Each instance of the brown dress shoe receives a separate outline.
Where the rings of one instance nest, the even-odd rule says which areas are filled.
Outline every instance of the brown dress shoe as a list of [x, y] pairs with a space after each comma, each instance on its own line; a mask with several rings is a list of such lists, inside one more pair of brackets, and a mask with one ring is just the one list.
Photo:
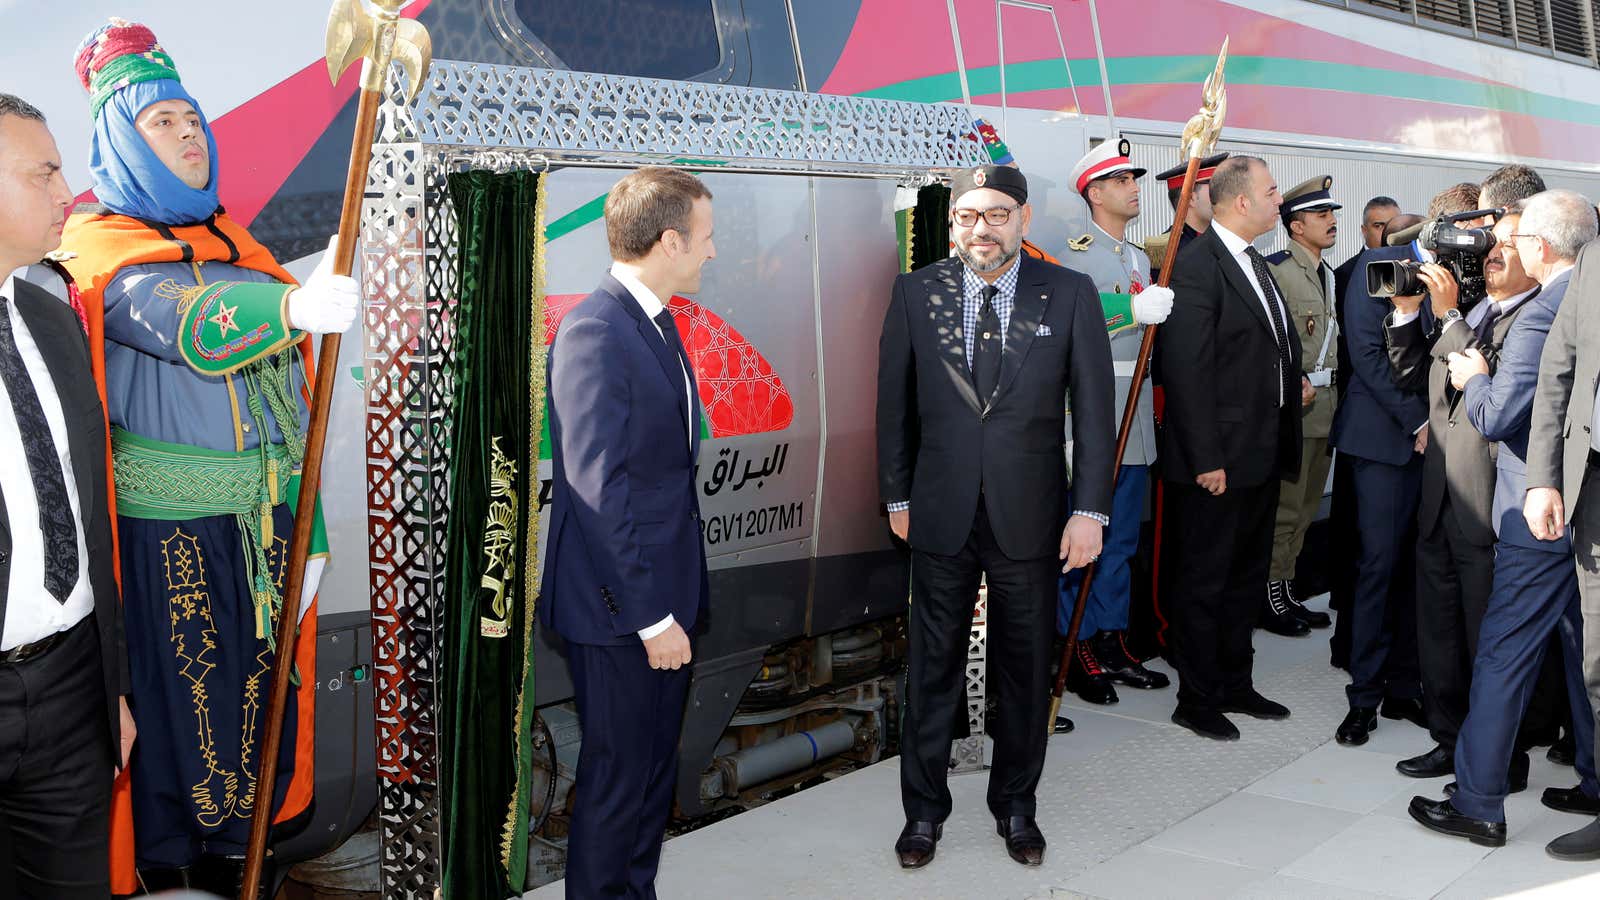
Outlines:
[[895, 844], [895, 850], [900, 866], [906, 869], [920, 868], [933, 859], [938, 841], [942, 836], [942, 824], [929, 821], [915, 820], [908, 820]]
[[1009, 856], [1019, 863], [1028, 866], [1041, 866], [1046, 842], [1033, 816], [1010, 816], [997, 819], [997, 833], [1004, 839]]

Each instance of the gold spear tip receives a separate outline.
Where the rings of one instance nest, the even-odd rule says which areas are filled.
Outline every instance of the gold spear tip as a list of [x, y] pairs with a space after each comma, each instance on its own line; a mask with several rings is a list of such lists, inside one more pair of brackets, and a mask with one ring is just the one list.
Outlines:
[[[407, 100], [415, 96], [431, 65], [431, 40], [425, 27], [414, 19], [401, 18], [398, 13], [406, 0], [368, 0], [373, 7], [370, 11], [364, 8], [361, 0], [334, 0], [330, 11], [325, 44], [325, 53], [331, 80], [336, 83], [350, 66], [363, 59], [370, 59], [375, 65], [372, 71], [377, 86], [363, 84], [363, 88], [381, 89], [390, 61], [399, 62], [405, 73], [404, 93]], [[394, 42], [379, 41], [380, 29], [393, 28]]]

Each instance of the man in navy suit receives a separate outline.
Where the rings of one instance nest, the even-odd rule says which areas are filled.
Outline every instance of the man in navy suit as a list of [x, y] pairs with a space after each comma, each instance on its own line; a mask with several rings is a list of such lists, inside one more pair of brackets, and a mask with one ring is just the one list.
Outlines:
[[1330, 443], [1349, 463], [1359, 541], [1356, 581], [1349, 608], [1340, 615], [1350, 620], [1348, 661], [1353, 683], [1346, 689], [1350, 711], [1335, 733], [1340, 744], [1363, 745], [1376, 724], [1377, 705], [1386, 699], [1400, 707], [1415, 705], [1421, 691], [1416, 652], [1416, 624], [1410, 568], [1428, 413], [1426, 396], [1420, 391], [1399, 388], [1391, 375], [1384, 326], [1390, 303], [1368, 293], [1365, 270], [1373, 262], [1416, 258], [1412, 246], [1370, 248], [1359, 256], [1342, 302], [1342, 333], [1350, 358], [1339, 362], [1349, 377], [1330, 432]]
[[595, 291], [566, 313], [547, 359], [553, 480], [540, 621], [565, 639], [583, 737], [569, 835], [566, 896], [654, 898], [654, 880], [671, 805], [677, 746], [692, 654], [689, 636], [708, 605], [707, 574], [693, 474], [701, 427], [697, 386], [665, 300], [699, 291], [702, 266], [713, 257], [711, 193], [697, 178], [681, 170], [647, 166], [625, 177], [611, 190], [604, 207], [607, 237], [614, 263]]
[[1497, 364], [1475, 348], [1449, 356], [1451, 383], [1461, 392], [1470, 421], [1486, 439], [1499, 442], [1493, 520], [1497, 536], [1492, 591], [1480, 631], [1468, 711], [1455, 749], [1456, 788], [1452, 797], [1437, 802], [1418, 796], [1411, 801], [1410, 814], [1427, 828], [1493, 846], [1504, 845], [1506, 833], [1504, 799], [1510, 789], [1507, 774], [1517, 735], [1552, 633], [1560, 637], [1565, 678], [1576, 734], [1576, 766], [1581, 780], [1577, 788], [1548, 788], [1541, 799], [1549, 808], [1592, 816], [1600, 814], [1600, 784], [1596, 784], [1593, 748], [1594, 719], [1583, 683], [1580, 598], [1570, 539], [1563, 533], [1554, 541], [1537, 539], [1521, 513], [1527, 484], [1525, 463], [1540, 361], [1547, 336], [1561, 306], [1579, 249], [1597, 236], [1597, 222], [1589, 200], [1573, 192], [1556, 190], [1534, 195], [1521, 210], [1513, 206], [1502, 221], [1515, 223], [1507, 239], [1516, 247], [1524, 268], [1543, 288], [1513, 324], [1498, 352]]

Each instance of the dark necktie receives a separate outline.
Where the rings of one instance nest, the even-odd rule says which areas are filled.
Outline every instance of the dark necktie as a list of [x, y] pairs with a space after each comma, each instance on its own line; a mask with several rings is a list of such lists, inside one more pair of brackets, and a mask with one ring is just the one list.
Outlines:
[[994, 299], [1000, 290], [995, 285], [985, 285], [982, 290], [983, 298], [977, 321], [972, 363], [974, 382], [980, 401], [985, 404], [991, 399], [997, 387], [1002, 347], [999, 318], [994, 305]]
[[79, 565], [76, 530], [57, 450], [41, 403], [21, 357], [14, 335], [9, 303], [0, 298], [0, 379], [4, 384], [19, 429], [38, 506], [38, 517], [45, 548], [45, 586], [51, 595], [64, 604], [77, 581]]
[[1266, 261], [1254, 247], [1250, 246], [1246, 250], [1258, 283], [1265, 299], [1273, 327], [1278, 349], [1282, 396], [1280, 406], [1289, 405], [1293, 400], [1297, 405], [1300, 395], [1299, 386], [1293, 382], [1291, 372], [1291, 359], [1289, 353], [1289, 337], [1275, 292]]
[[1492, 336], [1494, 327], [1501, 314], [1500, 304], [1491, 299], [1485, 298], [1482, 302], [1487, 304], [1486, 312], [1474, 330], [1480, 343], [1487, 344], [1492, 343]]
[[679, 363], [685, 375], [690, 371], [687, 356], [670, 310], [664, 308], [652, 318], [660, 330], [667, 345]]

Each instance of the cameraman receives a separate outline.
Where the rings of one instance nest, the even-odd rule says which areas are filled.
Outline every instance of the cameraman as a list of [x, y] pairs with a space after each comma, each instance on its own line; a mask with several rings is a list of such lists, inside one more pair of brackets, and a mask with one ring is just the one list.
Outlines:
[[1449, 800], [1412, 799], [1411, 815], [1427, 827], [1445, 833], [1494, 841], [1505, 838], [1506, 769], [1514, 752], [1518, 721], [1523, 719], [1552, 634], [1559, 634], [1566, 688], [1578, 736], [1576, 765], [1582, 780], [1577, 788], [1545, 790], [1542, 800], [1548, 808], [1588, 815], [1600, 814], [1600, 787], [1594, 779], [1593, 718], [1583, 683], [1580, 599], [1570, 542], [1563, 533], [1556, 542], [1535, 539], [1521, 513], [1526, 481], [1524, 467], [1541, 352], [1564, 296], [1577, 252], [1597, 235], [1596, 217], [1587, 199], [1572, 191], [1542, 192], [1525, 203], [1516, 231], [1506, 234], [1527, 273], [1541, 283], [1539, 295], [1530, 300], [1507, 333], [1494, 371], [1479, 349], [1449, 355], [1450, 383], [1459, 391], [1470, 422], [1489, 440], [1499, 441], [1493, 523], [1497, 536], [1492, 590], [1482, 625], [1472, 674], [1470, 707], [1458, 740], [1455, 761], [1458, 788]]
[[[1458, 308], [1458, 285], [1450, 270], [1434, 262], [1423, 266], [1420, 275], [1427, 293], [1393, 298], [1395, 309], [1386, 327], [1395, 382], [1403, 387], [1426, 387], [1429, 405], [1427, 450], [1424, 455], [1416, 563], [1418, 648], [1429, 730], [1437, 746], [1424, 754], [1397, 762], [1397, 771], [1410, 777], [1429, 778], [1453, 773], [1458, 733], [1467, 713], [1473, 660], [1493, 577], [1495, 531], [1492, 522], [1496, 467], [1491, 444], [1469, 423], [1458, 392], [1449, 383], [1448, 356], [1476, 348], [1491, 360], [1539, 284], [1527, 274], [1510, 239], [1521, 216], [1509, 213], [1494, 225], [1495, 242], [1481, 263], [1488, 295], [1464, 312]], [[1520, 752], [1512, 759], [1512, 783], [1526, 785], [1528, 757]], [[1455, 223], [1459, 229], [1479, 226], [1482, 219]]]

